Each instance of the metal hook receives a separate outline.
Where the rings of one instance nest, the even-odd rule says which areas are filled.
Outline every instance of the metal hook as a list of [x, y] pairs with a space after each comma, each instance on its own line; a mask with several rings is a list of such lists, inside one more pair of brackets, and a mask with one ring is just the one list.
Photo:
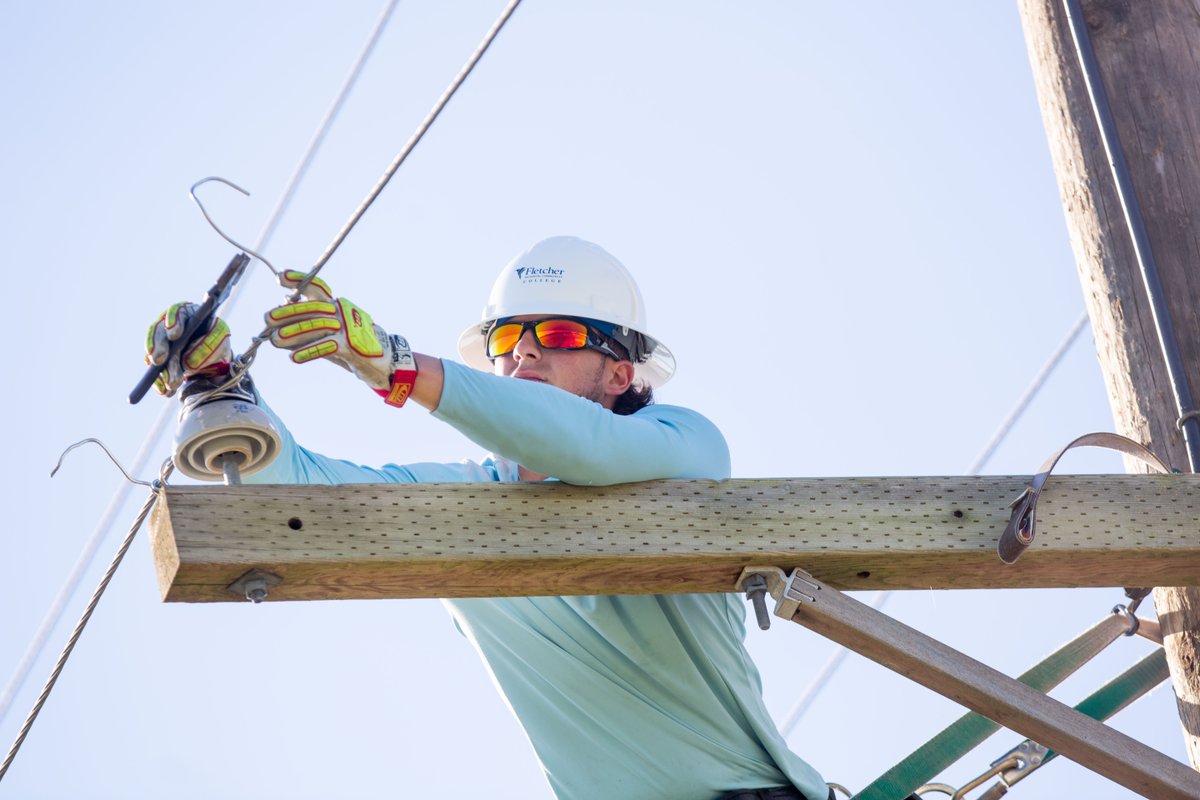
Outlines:
[[216, 176], [211, 176], [195, 182], [189, 189], [189, 194], [201, 211], [208, 224], [225, 240], [236, 247], [261, 261], [277, 278], [279, 273], [267, 259], [252, 249], [241, 244], [223, 232], [213, 220], [196, 194], [197, 188], [205, 183], [214, 181], [222, 183], [238, 191], [247, 197], [251, 194], [229, 180]]
[[118, 460], [101, 441], [95, 438], [86, 438], [67, 447], [60, 456], [57, 463], [50, 473], [50, 477], [54, 477], [62, 465], [63, 461], [68, 453], [81, 446], [88, 443], [93, 443], [99, 446], [104, 451], [125, 477], [131, 483], [148, 487], [154, 488], [153, 483], [133, 478]]
[[1141, 621], [1132, 608], [1120, 604], [1113, 607], [1112, 614], [1124, 616], [1128, 622], [1129, 627], [1124, 636], [1131, 637], [1138, 633]]

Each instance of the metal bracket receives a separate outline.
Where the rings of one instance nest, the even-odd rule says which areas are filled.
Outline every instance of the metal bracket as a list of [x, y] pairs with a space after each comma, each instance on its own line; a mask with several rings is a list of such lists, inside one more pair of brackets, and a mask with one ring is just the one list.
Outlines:
[[1040, 766], [1046, 758], [1049, 752], [1049, 748], [1027, 739], [992, 763], [992, 767], [998, 767], [1011, 759], [1015, 759], [1019, 764], [1015, 767], [1010, 767], [999, 772], [1000, 779], [1006, 786], [1010, 787]]
[[283, 579], [279, 576], [258, 568], [254, 568], [248, 571], [226, 587], [228, 591], [240, 598], [242, 597], [254, 603], [260, 603], [267, 599], [270, 588], [281, 583]]
[[795, 616], [797, 610], [802, 603], [815, 604], [821, 587], [815, 582], [810, 574], [798, 568], [788, 575], [779, 567], [751, 566], [743, 569], [736, 584], [737, 590], [746, 592], [748, 598], [754, 602], [760, 628], [769, 629], [769, 618], [766, 613], [764, 593], [768, 593], [776, 600], [775, 615], [789, 621]]

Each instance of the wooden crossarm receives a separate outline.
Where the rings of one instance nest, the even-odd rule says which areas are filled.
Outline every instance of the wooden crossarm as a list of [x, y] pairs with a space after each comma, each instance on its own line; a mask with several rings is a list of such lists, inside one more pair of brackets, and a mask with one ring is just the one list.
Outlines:
[[282, 579], [269, 588], [269, 600], [731, 591], [743, 566], [751, 563], [803, 568], [835, 588], [847, 590], [892, 589], [1200, 585], [1200, 483], [1195, 475], [1123, 475], [1119, 476], [1056, 476], [1049, 482], [1038, 507], [1038, 539], [1018, 563], [1006, 567], [996, 556], [996, 544], [1008, 518], [1008, 504], [1025, 485], [1019, 477], [912, 477], [662, 481], [597, 488], [549, 484], [385, 484], [326, 486], [169, 486], [152, 519], [153, 546], [163, 599], [183, 602], [245, 601], [226, 587], [255, 567]]

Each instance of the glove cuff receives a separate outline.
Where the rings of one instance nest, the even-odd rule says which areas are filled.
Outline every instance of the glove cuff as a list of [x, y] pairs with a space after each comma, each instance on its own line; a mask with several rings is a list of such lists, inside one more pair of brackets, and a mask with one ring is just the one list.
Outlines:
[[383, 397], [385, 403], [398, 408], [403, 406], [412, 392], [417, 378], [418, 372], [415, 360], [408, 342], [403, 336], [392, 335], [388, 337], [391, 350], [393, 371], [391, 376], [389, 389], [375, 389], [376, 393]]

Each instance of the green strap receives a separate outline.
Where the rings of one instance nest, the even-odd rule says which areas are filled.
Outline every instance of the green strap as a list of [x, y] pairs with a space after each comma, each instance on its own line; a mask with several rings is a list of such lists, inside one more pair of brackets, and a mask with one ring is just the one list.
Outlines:
[[[1169, 677], [1169, 670], [1164, 650], [1159, 647], [1136, 664], [1076, 705], [1075, 710], [1097, 720], [1105, 721], [1164, 681]], [[1002, 797], [1012, 786], [1028, 777], [1058, 755], [1055, 751], [1048, 750], [1040, 762], [1028, 764], [1018, 771], [1006, 771], [1001, 781], [994, 784], [980, 796], [979, 800]], [[1027, 739], [1011, 751], [1006, 756], [1031, 744], [1032, 740]]]
[[[1076, 710], [1094, 719], [1105, 721], [1170, 677], [1169, 669], [1164, 650], [1160, 646], [1132, 667], [1075, 706]], [[1051, 750], [1043, 760], [1042, 765], [1058, 755], [1055, 751]]]
[[[959, 719], [870, 784], [867, 788], [854, 796], [853, 800], [902, 800], [981, 743], [1002, 726], [976, 713], [970, 712]], [[1112, 614], [1062, 647], [1016, 679], [1042, 693], [1047, 693], [1080, 667], [1093, 658], [1128, 629], [1127, 618]]]

